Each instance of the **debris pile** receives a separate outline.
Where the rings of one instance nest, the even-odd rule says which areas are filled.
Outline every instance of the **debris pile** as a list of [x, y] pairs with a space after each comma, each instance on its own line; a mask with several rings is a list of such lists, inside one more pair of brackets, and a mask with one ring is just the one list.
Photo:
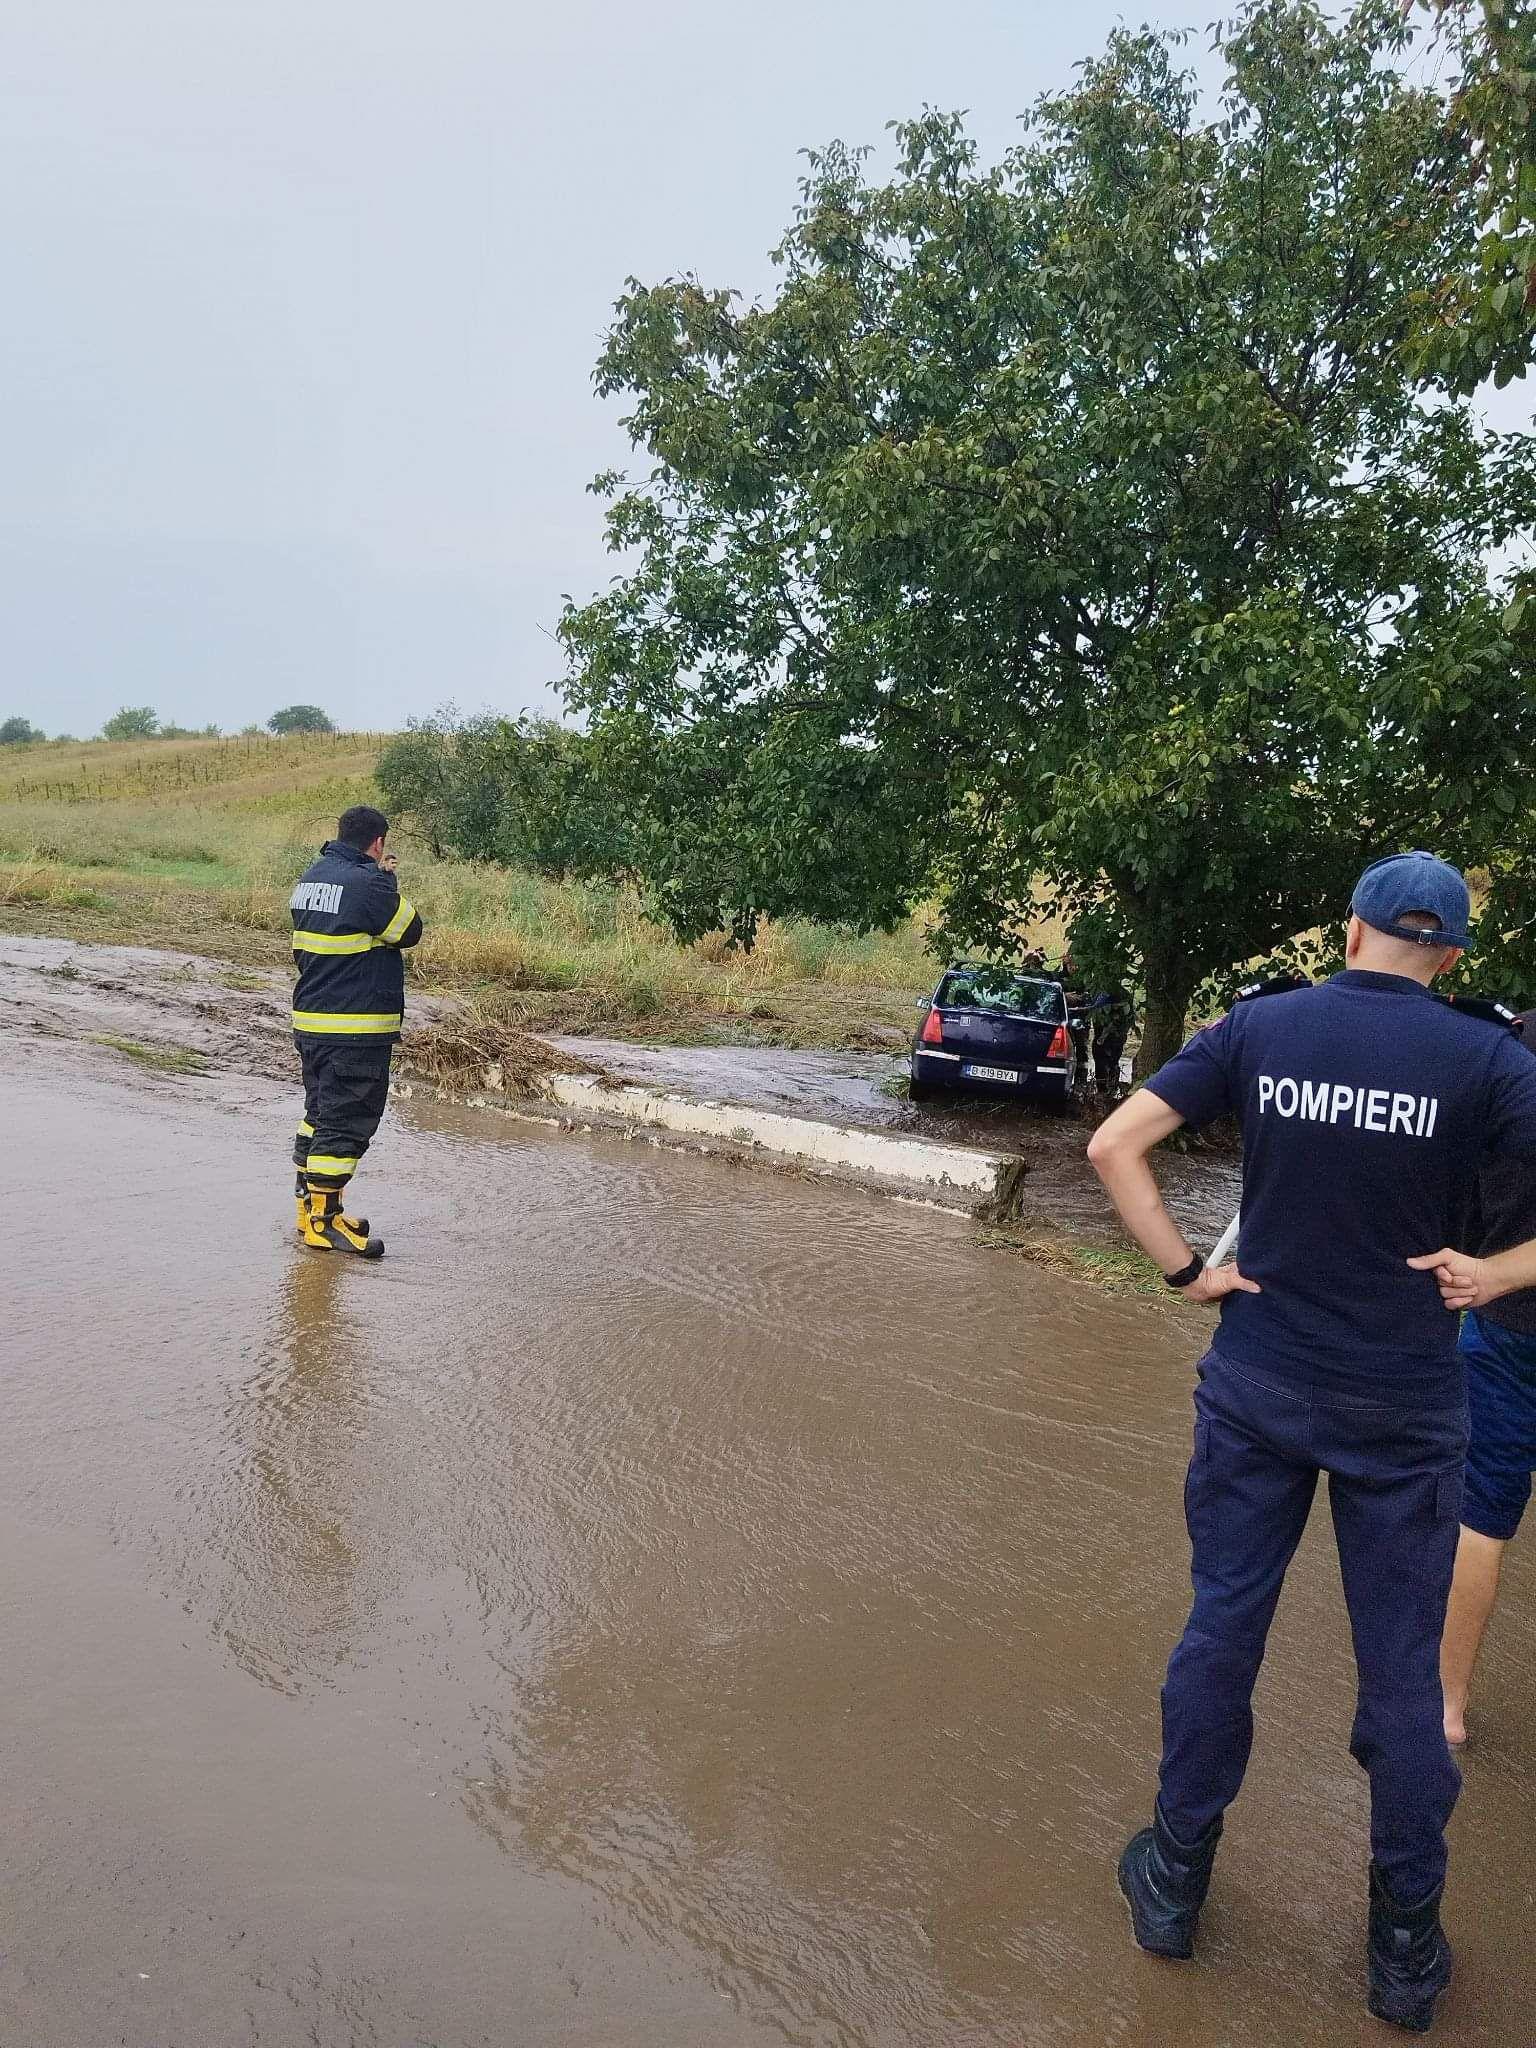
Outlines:
[[558, 1050], [507, 1021], [463, 1010], [407, 1030], [400, 1051], [401, 1063], [414, 1075], [433, 1086], [458, 1095], [483, 1089], [523, 1097], [539, 1094], [538, 1077], [551, 1072], [587, 1074], [608, 1080], [605, 1070], [568, 1052]]

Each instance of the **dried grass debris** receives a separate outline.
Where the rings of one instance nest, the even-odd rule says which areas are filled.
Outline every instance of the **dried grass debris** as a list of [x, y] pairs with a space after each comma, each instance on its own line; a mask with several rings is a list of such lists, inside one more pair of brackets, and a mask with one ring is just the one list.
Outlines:
[[407, 1031], [401, 1046], [400, 1061], [414, 1076], [455, 1095], [485, 1088], [524, 1098], [538, 1094], [538, 1078], [549, 1073], [583, 1074], [610, 1081], [604, 1069], [569, 1052], [560, 1050], [504, 1019], [465, 1010]]

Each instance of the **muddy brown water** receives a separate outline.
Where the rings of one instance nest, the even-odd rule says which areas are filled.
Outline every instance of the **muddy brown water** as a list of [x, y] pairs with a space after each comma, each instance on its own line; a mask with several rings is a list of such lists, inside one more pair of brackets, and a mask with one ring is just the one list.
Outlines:
[[[977, 1243], [962, 1220], [625, 1143], [410, 1104], [392, 1115], [358, 1188], [392, 1248], [378, 1268], [302, 1255], [286, 1228], [292, 1095], [264, 1081], [139, 1077], [109, 1054], [11, 1037], [0, 1042], [6, 1245], [0, 1466], [0, 2041], [8, 2048], [713, 2048], [772, 2041], [822, 2048], [1001, 2048], [1014, 2043], [1286, 2048], [1389, 2039], [1360, 2010], [1365, 1787], [1345, 1752], [1351, 1698], [1337, 1574], [1320, 1525], [1306, 1542], [1274, 1634], [1252, 1781], [1229, 1821], [1197, 1967], [1161, 1966], [1133, 1952], [1112, 1880], [1114, 1854], [1149, 1804], [1159, 1675], [1186, 1598], [1179, 1501], [1194, 1342], [1183, 1321], [1095, 1294]], [[1458, 1815], [1450, 1920], [1463, 1963], [1437, 2039], [1518, 2048], [1533, 2041], [1532, 1571], [1517, 1549]]]

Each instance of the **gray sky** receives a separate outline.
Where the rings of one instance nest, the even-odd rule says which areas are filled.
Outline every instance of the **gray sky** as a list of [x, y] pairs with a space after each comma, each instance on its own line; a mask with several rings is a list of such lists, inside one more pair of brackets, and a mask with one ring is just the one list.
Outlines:
[[[390, 726], [452, 697], [466, 708], [549, 705], [561, 591], [586, 596], [611, 574], [589, 477], [628, 456], [613, 407], [594, 398], [589, 377], [612, 301], [630, 272], [648, 280], [685, 269], [753, 293], [772, 279], [765, 255], [789, 218], [802, 147], [837, 137], [885, 145], [884, 123], [930, 104], [965, 107], [986, 151], [1007, 146], [1017, 112], [1100, 44], [1120, 9], [1109, 0], [1042, 6], [1035, 0], [712, 0], [570, 0], [534, 9], [511, 0], [55, 0], [25, 8], [11, 0], [0, 81], [0, 200], [7, 307], [0, 343], [0, 710], [84, 735], [122, 702], [150, 702], [168, 719], [233, 727], [293, 700], [320, 701], [342, 724]], [[1209, 0], [1163, 0], [1160, 20], [1202, 23]]]
[[[759, 289], [793, 202], [800, 148], [836, 137], [884, 143], [884, 122], [931, 104], [967, 107], [986, 147], [1005, 146], [1017, 111], [1103, 39], [1115, 7], [900, 0], [574, 0], [534, 8], [508, 0], [52, 0], [26, 8], [11, 0], [0, 81], [0, 200], [7, 309], [0, 340], [0, 712], [84, 735], [122, 702], [149, 702], [176, 721], [236, 726], [293, 700], [317, 700], [347, 725], [393, 725], [446, 699], [510, 709], [547, 703], [561, 591], [585, 596], [611, 574], [587, 480], [626, 453], [615, 415], [589, 387], [599, 337], [624, 278], [695, 269], [709, 282]], [[1201, 21], [1210, 7], [1171, 0], [1165, 18]]]

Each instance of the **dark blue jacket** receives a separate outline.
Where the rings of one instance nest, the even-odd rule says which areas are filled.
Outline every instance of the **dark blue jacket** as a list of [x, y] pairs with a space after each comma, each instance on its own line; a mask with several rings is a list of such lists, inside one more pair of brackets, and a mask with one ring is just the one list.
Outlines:
[[1239, 1265], [1264, 1291], [1225, 1297], [1218, 1346], [1229, 1359], [1284, 1376], [1295, 1368], [1387, 1388], [1441, 1375], [1454, 1359], [1458, 1318], [1442, 1307], [1433, 1274], [1409, 1269], [1407, 1257], [1465, 1243], [1479, 1168], [1492, 1156], [1536, 1160], [1536, 1062], [1507, 1029], [1450, 1007], [1411, 978], [1349, 969], [1320, 986], [1238, 1003], [1226, 1018], [1199, 1033], [1146, 1084], [1193, 1127], [1231, 1115], [1242, 1129], [1244, 1168]]
[[293, 1032], [300, 1038], [381, 1042], [398, 1038], [404, 1010], [404, 973], [401, 950], [416, 945], [422, 934], [422, 919], [411, 902], [401, 896], [395, 877], [360, 850], [332, 840], [296, 885], [290, 901], [297, 978], [292, 1015]]

